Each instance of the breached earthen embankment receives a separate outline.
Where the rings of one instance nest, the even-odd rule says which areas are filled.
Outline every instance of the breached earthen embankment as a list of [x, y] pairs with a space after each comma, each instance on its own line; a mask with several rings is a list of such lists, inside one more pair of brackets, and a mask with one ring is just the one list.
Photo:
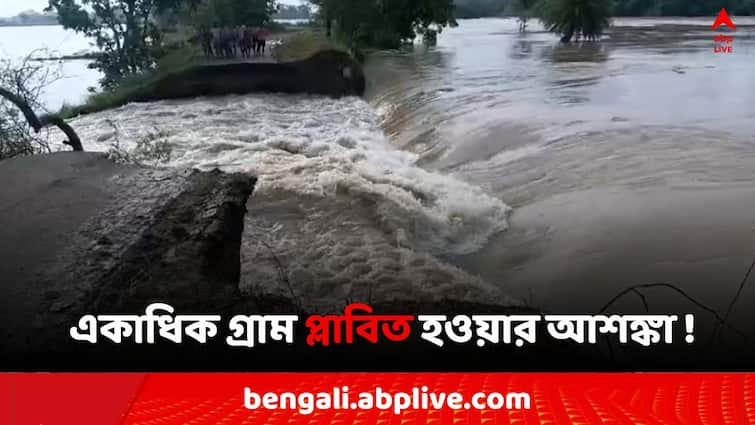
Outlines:
[[353, 95], [363, 96], [366, 86], [365, 77], [361, 67], [352, 57], [345, 53], [336, 51], [322, 51], [305, 60], [285, 63], [269, 62], [229, 63], [231, 64], [197, 66], [164, 76], [133, 95], [128, 101], [143, 102], [170, 99], [191, 98], [201, 96], [215, 96], [264, 92], [277, 93], [304, 93], [337, 97]]

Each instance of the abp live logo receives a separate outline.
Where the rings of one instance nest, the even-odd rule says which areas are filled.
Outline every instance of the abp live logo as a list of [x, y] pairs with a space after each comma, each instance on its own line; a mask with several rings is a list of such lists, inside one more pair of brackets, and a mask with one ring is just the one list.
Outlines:
[[[731, 35], [718, 34], [714, 36], [714, 53], [733, 53], [733, 48], [732, 46], [734, 37]], [[730, 30], [735, 31], [736, 27], [725, 8], [722, 8], [711, 27], [711, 30], [715, 30], [722, 26], [727, 26]]]

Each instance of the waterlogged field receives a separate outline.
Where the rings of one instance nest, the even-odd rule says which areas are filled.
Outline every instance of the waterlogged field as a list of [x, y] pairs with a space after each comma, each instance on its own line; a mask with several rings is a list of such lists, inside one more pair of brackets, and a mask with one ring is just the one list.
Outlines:
[[[314, 305], [327, 305], [350, 296], [364, 296], [369, 292], [376, 297], [456, 294], [463, 299], [472, 293], [482, 300], [496, 289], [436, 260], [432, 256], [473, 253], [483, 247], [492, 235], [506, 230], [508, 207], [503, 201], [485, 193], [481, 188], [438, 172], [425, 170], [416, 164], [416, 155], [393, 147], [375, 122], [375, 113], [365, 101], [354, 97], [337, 100], [308, 96], [254, 95], [133, 105], [76, 119], [73, 123], [89, 150], [109, 151], [114, 145], [126, 150], [134, 149], [141, 140], [157, 138], [171, 147], [170, 161], [159, 165], [253, 173], [260, 178], [251, 207], [260, 209], [249, 214], [248, 273], [264, 273], [248, 280], [252, 282], [277, 282], [278, 270], [264, 268], [270, 253], [259, 244], [262, 237], [291, 265], [299, 293], [316, 293], [306, 299]], [[321, 271], [312, 276], [300, 276], [313, 270]], [[306, 210], [300, 218], [286, 219]]]

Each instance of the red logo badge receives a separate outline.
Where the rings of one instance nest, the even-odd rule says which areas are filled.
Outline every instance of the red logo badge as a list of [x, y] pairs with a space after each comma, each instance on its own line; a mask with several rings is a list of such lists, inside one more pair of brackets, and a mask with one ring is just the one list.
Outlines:
[[731, 29], [736, 31], [736, 26], [731, 19], [725, 8], [722, 8], [713, 24], [712, 23], [711, 29], [713, 30], [717, 29], [720, 25], [725, 25]]
[[[714, 35], [714, 53], [733, 53], [733, 46], [732, 46], [734, 37], [733, 35], [719, 34]], [[736, 30], [736, 26], [732, 21], [725, 8], [722, 8], [710, 29], [715, 31], [715, 30], [723, 25], [732, 30]]]

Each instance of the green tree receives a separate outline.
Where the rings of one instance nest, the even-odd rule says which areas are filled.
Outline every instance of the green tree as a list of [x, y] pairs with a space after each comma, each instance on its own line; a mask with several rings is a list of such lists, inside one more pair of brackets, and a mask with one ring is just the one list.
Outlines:
[[537, 15], [548, 31], [562, 34], [561, 42], [570, 42], [574, 36], [583, 37], [588, 40], [596, 40], [601, 36], [610, 23], [612, 5], [610, 0], [543, 0], [537, 7]]
[[275, 0], [201, 0], [189, 8], [192, 21], [198, 26], [210, 27], [229, 26], [233, 27], [242, 25], [251, 26], [260, 26], [268, 24], [271, 20], [273, 15], [278, 11]]
[[312, 0], [312, 4], [318, 5], [319, 15], [329, 34], [333, 33], [354, 47], [364, 46], [386, 48], [396, 48], [405, 42], [421, 36], [431, 40], [446, 27], [455, 25], [453, 0], [362, 0], [357, 4], [352, 0]]
[[93, 65], [104, 74], [101, 84], [106, 88], [111, 88], [124, 78], [151, 69], [154, 65], [154, 55], [156, 48], [160, 46], [161, 32], [153, 20], [154, 13], [164, 9], [177, 7], [182, 0], [49, 0], [48, 11], [55, 11], [61, 24], [66, 28], [79, 32], [93, 39], [100, 51]]

